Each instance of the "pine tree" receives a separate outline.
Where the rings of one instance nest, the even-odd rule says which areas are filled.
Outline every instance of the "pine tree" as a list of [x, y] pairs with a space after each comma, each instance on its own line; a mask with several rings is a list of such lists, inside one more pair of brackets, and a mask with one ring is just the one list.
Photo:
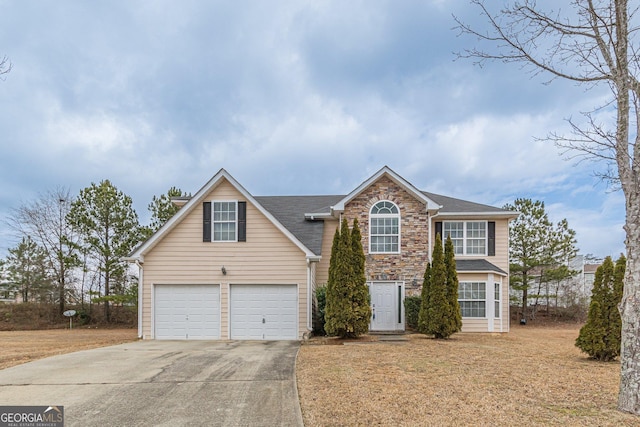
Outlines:
[[106, 321], [110, 322], [110, 309], [109, 298], [112, 293], [122, 295], [125, 290], [125, 283], [127, 264], [122, 258], [127, 256], [135, 245], [141, 241], [140, 227], [137, 215], [133, 207], [132, 199], [119, 190], [108, 180], [102, 180], [99, 185], [94, 183], [81, 191], [79, 196], [72, 202], [70, 211], [67, 216], [67, 220], [83, 241], [84, 248], [99, 266], [104, 285], [104, 311]]
[[451, 331], [450, 335], [461, 330], [462, 322], [461, 312], [458, 300], [458, 282], [455, 257], [454, 246], [450, 236], [448, 236], [445, 245], [444, 254], [445, 252], [445, 263], [447, 279], [447, 285], [449, 304], [450, 315], [449, 316], [449, 331]]
[[615, 265], [610, 257], [605, 258], [604, 262], [596, 271], [587, 322], [581, 329], [575, 345], [592, 358], [602, 361], [611, 361], [620, 355], [621, 337], [621, 319], [618, 307], [622, 297], [623, 281], [626, 263], [626, 259], [622, 255]]

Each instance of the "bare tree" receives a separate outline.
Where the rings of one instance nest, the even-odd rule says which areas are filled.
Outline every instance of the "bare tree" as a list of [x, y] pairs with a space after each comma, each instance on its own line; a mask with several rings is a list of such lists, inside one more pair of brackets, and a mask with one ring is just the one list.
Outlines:
[[30, 236], [45, 252], [51, 274], [55, 279], [59, 296], [59, 310], [61, 315], [65, 308], [65, 297], [72, 280], [72, 268], [79, 266], [79, 260], [77, 256], [77, 245], [78, 237], [72, 230], [66, 218], [73, 201], [68, 189], [58, 188], [40, 195], [38, 199], [22, 205], [12, 211], [8, 220], [9, 225], [22, 236]]
[[[620, 410], [640, 415], [640, 294], [640, 145], [640, 53], [638, 3], [625, 0], [573, 0], [563, 9], [556, 3], [557, 10], [544, 11], [532, 0], [511, 2], [500, 10], [492, 10], [484, 0], [470, 0], [487, 21], [488, 29], [476, 29], [454, 16], [459, 33], [475, 36], [480, 43], [488, 43], [488, 49], [474, 47], [458, 54], [461, 58], [470, 58], [480, 61], [495, 60], [520, 63], [534, 74], [546, 74], [552, 79], [564, 79], [584, 84], [589, 88], [605, 85], [609, 88], [610, 97], [605, 103], [584, 114], [582, 122], [569, 120], [572, 131], [571, 135], [550, 134], [549, 139], [580, 158], [597, 160], [606, 164], [609, 169], [602, 175], [624, 191], [626, 206], [626, 217], [625, 221], [627, 264], [623, 299], [619, 307], [622, 317], [621, 377], [618, 405]], [[601, 121], [597, 114], [606, 110], [615, 116], [615, 125]]]

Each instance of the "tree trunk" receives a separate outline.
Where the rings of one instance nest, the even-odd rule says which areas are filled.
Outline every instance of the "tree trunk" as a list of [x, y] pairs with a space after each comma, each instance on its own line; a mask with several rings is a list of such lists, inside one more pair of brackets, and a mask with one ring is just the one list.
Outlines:
[[[108, 299], [105, 299], [104, 304], [104, 311], [105, 321], [110, 324], [110, 305]], [[105, 271], [105, 297], [109, 296], [110, 292], [110, 285], [109, 287], [110, 276], [109, 271]]]
[[525, 273], [523, 273], [523, 287], [522, 308], [522, 319], [526, 322], [528, 318], [527, 316], [528, 296], [528, 275]]
[[627, 198], [627, 219], [625, 227], [627, 234], [626, 242], [627, 254], [627, 261], [625, 277], [623, 298], [619, 308], [622, 316], [621, 376], [618, 405], [619, 410], [640, 415], [640, 224], [636, 221], [640, 216], [640, 189], [635, 189]]

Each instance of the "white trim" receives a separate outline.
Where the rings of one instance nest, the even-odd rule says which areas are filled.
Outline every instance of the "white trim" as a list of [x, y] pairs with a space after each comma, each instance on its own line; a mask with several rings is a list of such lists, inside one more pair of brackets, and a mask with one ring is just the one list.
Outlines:
[[[369, 240], [368, 251], [369, 254], [401, 254], [401, 238], [402, 234], [401, 225], [401, 219], [402, 219], [399, 206], [394, 202], [390, 200], [386, 199], [382, 199], [373, 204], [369, 210], [369, 214], [368, 221]], [[388, 251], [372, 252], [372, 218], [378, 219], [393, 218], [397, 218], [397, 224], [398, 232], [396, 236], [398, 241], [397, 242], [398, 251]], [[392, 214], [373, 214], [372, 209], [379, 203], [384, 203], [391, 203], [396, 209], [398, 213]], [[388, 235], [377, 235], [383, 237]], [[389, 235], [389, 236], [393, 237], [393, 235]]]
[[[238, 227], [239, 223], [238, 212], [238, 200], [224, 200], [212, 199], [211, 202], [212, 203], [211, 210], [211, 243], [238, 243]], [[233, 203], [235, 206], [235, 217], [234, 223], [235, 225], [234, 230], [235, 240], [215, 240], [214, 235], [215, 237], [215, 203]], [[218, 223], [229, 223], [232, 221], [218, 221]]]
[[305, 219], [313, 221], [316, 220], [332, 219], [335, 217], [330, 213], [325, 212], [321, 213], [304, 213]]
[[[496, 318], [495, 313], [495, 284], [494, 275], [490, 273], [487, 276], [487, 282], [492, 284], [491, 287], [491, 298], [489, 299], [487, 293], [485, 289], [485, 294], [487, 298], [487, 302], [485, 303], [490, 305], [486, 308], [486, 312], [488, 321], [487, 325], [488, 327], [488, 332], [494, 332], [494, 323]], [[491, 301], [491, 303], [488, 302]]]
[[508, 274], [506, 274], [502, 272], [494, 270], [457, 270], [455, 271], [459, 274], [488, 274], [490, 273], [498, 275], [504, 277], [508, 277]]
[[250, 203], [272, 222], [275, 226], [301, 250], [302, 250], [308, 258], [316, 255], [310, 250], [288, 230], [269, 212], [243, 187], [224, 169], [220, 169], [189, 201], [155, 233], [145, 242], [133, 251], [127, 259], [129, 260], [140, 259], [147, 253], [166, 235], [182, 221], [185, 216], [186, 216], [204, 201], [206, 196], [225, 179]]
[[308, 332], [312, 331], [312, 326], [313, 322], [312, 321], [312, 286], [313, 278], [312, 263], [308, 258], [307, 261], [307, 319], [307, 324], [306, 328]]
[[143, 267], [141, 263], [136, 260], [135, 263], [138, 267], [139, 270], [138, 275], [138, 339], [144, 339], [143, 332], [143, 321], [142, 323], [143, 315], [142, 317], [143, 311], [142, 307], [143, 305], [144, 277]]
[[[460, 301], [461, 301], [459, 289], [458, 290], [458, 303], [460, 307], [460, 312], [462, 320], [467, 319], [477, 319], [490, 321], [491, 320], [488, 315], [489, 313], [489, 308], [487, 307], [489, 299], [487, 293], [487, 280], [460, 280], [459, 285], [463, 283], [471, 283], [484, 284], [485, 294], [485, 299], [462, 299], [463, 302], [484, 301], [485, 305], [485, 316], [463, 316], [462, 308], [460, 305]], [[491, 290], [493, 293], [493, 286]], [[493, 300], [493, 297], [490, 299]]]
[[151, 339], [155, 339], [155, 310], [156, 312], [155, 303], [155, 289], [156, 285], [157, 284], [153, 283], [150, 285], [151, 293], [150, 297], [151, 301], [150, 318], [150, 335]]
[[346, 205], [367, 188], [378, 180], [384, 175], [394, 182], [402, 187], [406, 191], [422, 202], [425, 203], [427, 211], [436, 211], [442, 207], [423, 193], [409, 182], [393, 171], [387, 166], [385, 166], [381, 169], [341, 200], [331, 207], [332, 212], [335, 211], [340, 212], [344, 211]]
[[[457, 238], [454, 240], [462, 240], [463, 245], [462, 248], [462, 253], [454, 255], [461, 257], [488, 257], [488, 242], [489, 238], [488, 221], [482, 220], [465, 220], [461, 219], [459, 220], [448, 220], [442, 221], [442, 234], [443, 246], [446, 240], [445, 224], [460, 223], [464, 224], [462, 230], [463, 234], [462, 238]], [[468, 229], [467, 225], [471, 223], [484, 223], [484, 253], [467, 253], [467, 247], [468, 240], [480, 240], [480, 238], [476, 238], [468, 237]]]
[[439, 212], [433, 217], [458, 217], [462, 218], [473, 217], [483, 217], [477, 219], [485, 219], [490, 220], [493, 218], [498, 217], [501, 219], [505, 218], [513, 219], [518, 217], [520, 213], [516, 213], [509, 211], [496, 211], [494, 212]]

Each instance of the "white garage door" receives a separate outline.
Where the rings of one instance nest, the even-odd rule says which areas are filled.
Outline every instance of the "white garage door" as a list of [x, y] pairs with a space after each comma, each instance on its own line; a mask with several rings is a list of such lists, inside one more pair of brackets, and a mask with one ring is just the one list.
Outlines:
[[297, 294], [297, 286], [293, 285], [230, 285], [230, 317], [231, 339], [280, 340], [297, 340], [298, 299]]
[[154, 297], [155, 312], [154, 325], [156, 339], [220, 339], [220, 294], [218, 285], [156, 285]]

